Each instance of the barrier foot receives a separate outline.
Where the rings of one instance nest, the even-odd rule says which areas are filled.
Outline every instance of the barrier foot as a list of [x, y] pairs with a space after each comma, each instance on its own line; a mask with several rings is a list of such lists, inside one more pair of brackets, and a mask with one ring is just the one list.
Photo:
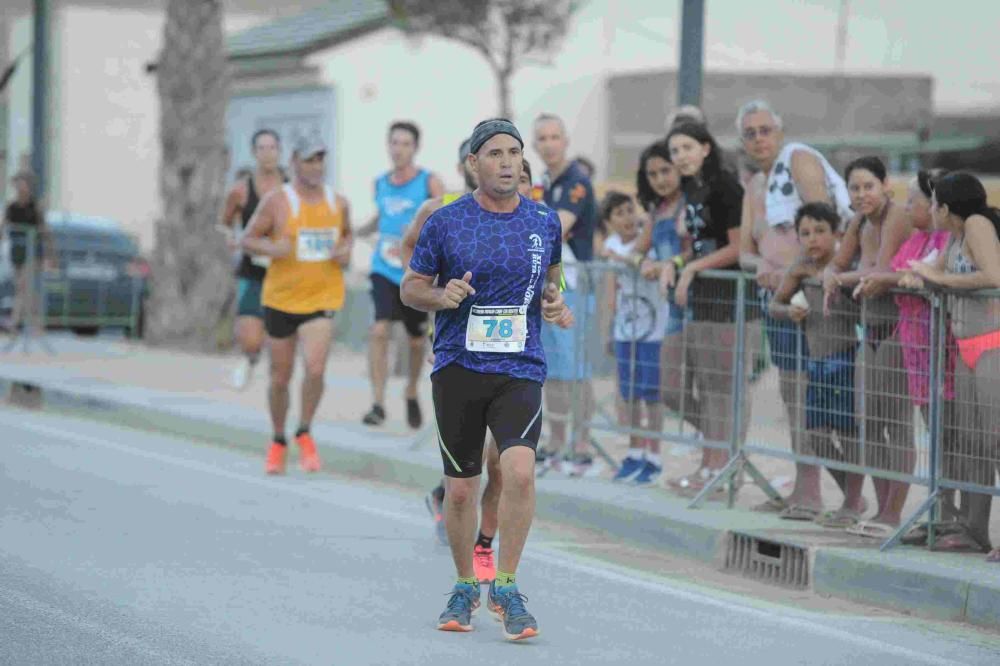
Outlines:
[[742, 451], [733, 457], [714, 479], [697, 494], [688, 507], [692, 509], [699, 508], [707, 496], [723, 483], [730, 482], [728, 507], [732, 509], [735, 493], [735, 479], [742, 471], [746, 471], [754, 482], [769, 498], [781, 500], [781, 496], [773, 487], [766, 478], [746, 456]]
[[722, 484], [732, 479], [742, 469], [745, 462], [747, 462], [742, 452], [732, 458], [716, 477], [709, 482], [694, 498], [687, 508], [693, 509], [698, 508], [704, 501], [706, 497]]
[[13, 334], [2, 350], [3, 353], [11, 353], [20, 342], [23, 354], [29, 353], [32, 341], [36, 343], [45, 351], [50, 355], [55, 355], [55, 349], [49, 344], [46, 333], [35, 334], [35, 328], [25, 326], [15, 334]]
[[590, 436], [589, 441], [590, 445], [597, 453], [612, 469], [617, 470], [618, 468], [618, 464], [594, 438]]
[[[745, 463], [744, 469], [748, 472], [755, 484], [771, 499], [779, 501], [784, 501], [780, 494], [770, 483], [767, 479], [750, 460], [744, 457]], [[741, 456], [745, 455], [741, 452]]]
[[[892, 536], [879, 547], [880, 552], [884, 552], [897, 545], [901, 539], [915, 524], [920, 517], [932, 510], [938, 499], [938, 490], [934, 490], [910, 517], [904, 521]], [[928, 543], [933, 544], [933, 520], [929, 520], [928, 525]]]

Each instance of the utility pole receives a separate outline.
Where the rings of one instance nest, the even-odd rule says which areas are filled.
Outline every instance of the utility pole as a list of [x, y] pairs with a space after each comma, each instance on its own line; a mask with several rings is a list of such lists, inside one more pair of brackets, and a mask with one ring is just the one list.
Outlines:
[[678, 105], [690, 104], [701, 107], [702, 95], [704, 22], [704, 14], [705, 0], [682, 0], [681, 34], [680, 43], [680, 63], [678, 75]]
[[34, 0], [33, 32], [32, 105], [32, 142], [31, 153], [32, 167], [36, 179], [37, 189], [34, 195], [39, 199], [48, 199], [48, 162], [47, 158], [48, 142], [48, 95], [50, 83], [48, 54], [49, 48], [49, 33], [51, 14], [51, 0]]
[[835, 69], [839, 74], [843, 74], [846, 58], [846, 50], [848, 35], [849, 0], [841, 0], [837, 26], [835, 58]]

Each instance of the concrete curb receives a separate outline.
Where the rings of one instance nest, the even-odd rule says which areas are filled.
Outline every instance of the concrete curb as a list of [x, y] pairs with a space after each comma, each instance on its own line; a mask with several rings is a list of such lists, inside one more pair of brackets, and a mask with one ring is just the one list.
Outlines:
[[[905, 558], [868, 549], [817, 546], [772, 516], [725, 509], [711, 504], [701, 510], [686, 510], [686, 501], [598, 480], [544, 479], [537, 487], [537, 514], [540, 519], [607, 533], [618, 539], [655, 548], [722, 568], [727, 538], [733, 531], [808, 549], [812, 568], [811, 585], [816, 593], [939, 620], [962, 621], [1000, 630], [1000, 566], [971, 572], [930, 552], [907, 552]], [[41, 387], [46, 405], [112, 420], [123, 425], [148, 428], [240, 448], [258, 449], [269, 428], [265, 416], [243, 407], [226, 405], [223, 409], [209, 401], [183, 397], [156, 399], [156, 392], [85, 381], [60, 383], [1, 369], [0, 394], [6, 395], [17, 382]], [[368, 480], [392, 479], [393, 483], [425, 492], [442, 477], [437, 452], [428, 442], [418, 449], [396, 437], [324, 422], [313, 427], [321, 443], [338, 442], [322, 446], [325, 464], [338, 472]]]

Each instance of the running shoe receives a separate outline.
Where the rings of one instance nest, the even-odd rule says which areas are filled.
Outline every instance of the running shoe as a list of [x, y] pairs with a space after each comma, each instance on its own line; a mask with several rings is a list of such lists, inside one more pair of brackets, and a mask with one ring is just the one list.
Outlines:
[[386, 418], [386, 414], [383, 407], [381, 405], [375, 404], [367, 414], [365, 414], [362, 420], [363, 424], [371, 426], [378, 426], [383, 424]]
[[480, 608], [480, 590], [478, 585], [474, 586], [457, 582], [452, 591], [445, 611], [439, 616], [438, 629], [443, 631], [472, 632], [471, 617]]
[[438, 488], [444, 489], [439, 486], [426, 495], [425, 500], [425, 504], [435, 523], [435, 534], [439, 542], [443, 545], [448, 545], [448, 539], [444, 521], [443, 508], [443, 492], [438, 493]]
[[490, 586], [488, 596], [488, 608], [498, 621], [503, 621], [504, 633], [505, 637], [510, 640], [521, 640], [537, 636], [539, 632], [536, 620], [526, 609], [524, 605], [527, 597], [519, 593], [516, 584], [501, 587], [497, 587], [495, 579]]
[[646, 461], [640, 472], [633, 480], [637, 486], [651, 486], [656, 483], [663, 471], [663, 467], [650, 461]]
[[407, 418], [408, 424], [411, 429], [419, 429], [422, 424], [422, 414], [418, 399], [406, 399]]
[[272, 475], [284, 474], [286, 469], [286, 461], [287, 447], [273, 441], [268, 451], [266, 459], [266, 473]]
[[631, 480], [642, 472], [645, 466], [645, 460], [638, 458], [632, 458], [628, 457], [624, 459], [618, 471], [612, 480], [616, 482], [622, 482]]
[[316, 444], [310, 433], [306, 432], [296, 436], [296, 441], [300, 449], [300, 457], [299, 464], [303, 471], [308, 472], [318, 472], [321, 467], [321, 461], [317, 451]]
[[231, 379], [231, 383], [233, 388], [241, 391], [246, 389], [252, 380], [256, 364], [251, 362], [248, 357], [243, 356], [238, 365], [234, 368]]
[[489, 584], [496, 578], [496, 571], [492, 548], [485, 548], [477, 544], [474, 549], [474, 571], [476, 576], [482, 584]]

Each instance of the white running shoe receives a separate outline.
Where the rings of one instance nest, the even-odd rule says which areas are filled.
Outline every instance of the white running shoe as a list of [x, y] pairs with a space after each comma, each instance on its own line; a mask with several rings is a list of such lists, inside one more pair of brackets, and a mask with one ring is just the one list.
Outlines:
[[252, 380], [256, 364], [251, 362], [249, 358], [244, 355], [232, 374], [231, 381], [233, 388], [240, 391], [245, 390]]

